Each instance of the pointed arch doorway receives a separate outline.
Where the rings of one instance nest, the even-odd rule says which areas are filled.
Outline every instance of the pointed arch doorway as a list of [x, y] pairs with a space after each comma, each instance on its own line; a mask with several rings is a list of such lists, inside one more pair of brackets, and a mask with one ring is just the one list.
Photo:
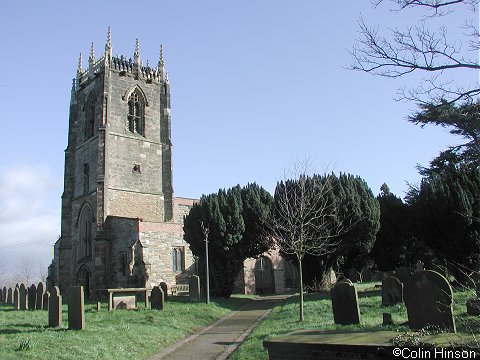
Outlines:
[[256, 294], [261, 295], [269, 295], [275, 293], [274, 278], [273, 266], [271, 261], [266, 257], [262, 256], [255, 262], [255, 286]]
[[90, 291], [90, 273], [89, 269], [85, 266], [82, 266], [79, 270], [77, 274], [77, 284], [84, 287], [84, 295], [86, 299], [89, 299]]

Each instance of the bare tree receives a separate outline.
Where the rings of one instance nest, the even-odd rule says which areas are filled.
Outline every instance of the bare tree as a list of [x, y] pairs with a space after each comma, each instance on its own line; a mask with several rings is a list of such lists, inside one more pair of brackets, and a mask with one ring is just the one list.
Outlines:
[[[480, 48], [479, 33], [474, 19], [478, 0], [389, 0], [396, 5], [394, 10], [398, 12], [417, 7], [428, 11], [417, 25], [407, 25], [404, 29], [394, 28], [388, 30], [389, 34], [385, 36], [380, 33], [378, 27], [367, 25], [363, 19], [359, 19], [360, 36], [350, 52], [353, 57], [353, 62], [349, 68], [389, 78], [398, 78], [414, 72], [421, 72], [429, 74], [416, 88], [403, 88], [399, 90], [399, 99], [411, 100], [423, 104], [445, 100], [451, 102], [475, 100], [480, 94], [480, 88], [477, 81], [473, 85], [462, 86], [454, 81], [455, 71], [463, 70], [480, 69], [478, 58], [478, 52]], [[471, 18], [467, 18], [460, 28], [464, 39], [459, 39], [457, 33], [450, 37], [447, 29], [443, 24], [435, 28], [434, 22], [435, 18], [449, 15], [460, 5], [465, 5], [470, 10]], [[375, 7], [386, 1], [382, 0], [372, 0]]]
[[309, 165], [308, 161], [298, 162], [294, 165], [293, 179], [278, 182], [275, 192], [272, 214], [268, 223], [269, 236], [273, 238], [280, 251], [286, 254], [295, 255], [298, 265], [300, 280], [300, 321], [304, 321], [304, 302], [303, 289], [302, 262], [306, 254], [320, 256], [333, 253], [341, 241], [337, 238], [344, 232], [345, 223], [337, 219], [337, 204], [332, 197], [332, 184], [330, 176], [325, 176], [322, 182], [319, 177], [315, 178], [309, 177], [307, 173]]
[[33, 263], [31, 258], [27, 257], [22, 260], [18, 265], [17, 270], [17, 279], [19, 282], [23, 282], [26, 286], [29, 286], [33, 278]]

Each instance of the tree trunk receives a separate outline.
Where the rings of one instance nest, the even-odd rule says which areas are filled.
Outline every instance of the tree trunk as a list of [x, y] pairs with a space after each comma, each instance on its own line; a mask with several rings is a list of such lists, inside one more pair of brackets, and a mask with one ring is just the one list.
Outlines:
[[298, 257], [299, 271], [300, 283], [300, 308], [299, 321], [302, 322], [304, 321], [304, 304], [303, 283], [302, 264], [302, 260]]

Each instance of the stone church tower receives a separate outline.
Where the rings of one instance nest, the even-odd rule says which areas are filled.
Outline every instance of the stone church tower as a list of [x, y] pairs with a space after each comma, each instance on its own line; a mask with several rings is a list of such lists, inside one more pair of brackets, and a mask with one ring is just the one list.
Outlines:
[[192, 256], [183, 239], [183, 217], [189, 210], [194, 200], [173, 197], [172, 182], [172, 156], [170, 102], [170, 86], [161, 47], [159, 60], [156, 66], [144, 65], [141, 60], [138, 39], [132, 59], [113, 56], [109, 28], [104, 54], [96, 60], [92, 43], [87, 69], [83, 69], [81, 54], [71, 92], [68, 140], [65, 156], [64, 191], [62, 197], [61, 237], [56, 245], [56, 253], [50, 276], [52, 283], [60, 285], [61, 291], [72, 285], [85, 285], [87, 295], [96, 295], [95, 291], [112, 287], [140, 287], [158, 285], [161, 280], [173, 285], [192, 264]]

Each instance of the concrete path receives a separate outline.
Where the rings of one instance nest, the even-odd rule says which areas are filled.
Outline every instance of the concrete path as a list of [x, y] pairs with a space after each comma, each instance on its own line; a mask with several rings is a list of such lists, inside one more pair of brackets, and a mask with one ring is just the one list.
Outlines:
[[272, 296], [253, 300], [239, 310], [230, 313], [213, 324], [178, 342], [171, 347], [166, 349], [150, 358], [150, 360], [155, 360], [162, 359], [169, 360], [180, 359], [184, 360], [193, 359], [227, 359], [238, 347], [251, 332], [270, 312], [274, 305], [284, 300], [287, 296]]

